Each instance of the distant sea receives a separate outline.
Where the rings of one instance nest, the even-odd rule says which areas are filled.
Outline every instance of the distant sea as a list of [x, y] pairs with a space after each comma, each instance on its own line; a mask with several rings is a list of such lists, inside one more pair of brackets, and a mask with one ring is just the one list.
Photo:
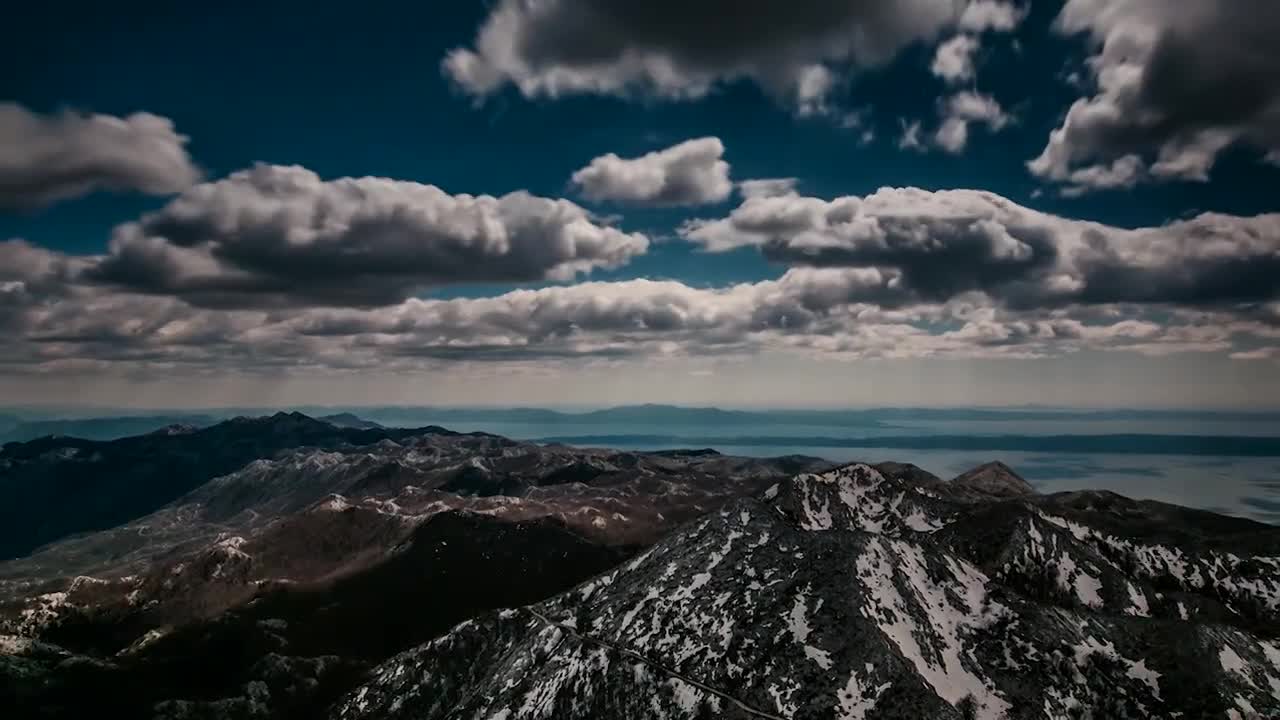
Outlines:
[[673, 422], [671, 418], [621, 421], [594, 418], [589, 422], [511, 422], [493, 416], [473, 420], [428, 414], [421, 419], [461, 431], [483, 431], [522, 440], [554, 441], [572, 445], [641, 450], [709, 447], [724, 453], [743, 456], [810, 455], [834, 461], [896, 461], [913, 463], [941, 477], [950, 478], [986, 461], [1002, 460], [1044, 493], [1092, 488], [1110, 490], [1133, 498], [1152, 499], [1280, 524], [1280, 414], [1140, 412], [1128, 413], [985, 411], [948, 419], [946, 412], [919, 411], [919, 417], [902, 417], [911, 413], [897, 410], [863, 424], [808, 424], [788, 422], [735, 422], [724, 425]]

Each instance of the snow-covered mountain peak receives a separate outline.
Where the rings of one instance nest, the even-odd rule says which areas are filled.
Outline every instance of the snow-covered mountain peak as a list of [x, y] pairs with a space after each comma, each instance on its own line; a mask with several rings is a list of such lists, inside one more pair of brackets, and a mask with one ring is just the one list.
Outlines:
[[[993, 465], [965, 482], [948, 483], [860, 463], [820, 473], [802, 473], [685, 526], [635, 559], [545, 603], [476, 619], [381, 666], [370, 682], [340, 703], [334, 718], [567, 718], [628, 717], [883, 718], [1264, 717], [1280, 711], [1280, 649], [1267, 607], [1280, 586], [1280, 564], [1267, 554], [1223, 554], [1188, 541], [1157, 543], [1100, 529], [1119, 508], [1109, 506], [1107, 515], [1075, 506], [1081, 498], [1030, 495], [1011, 470]], [[1127, 501], [1123, 513], [1156, 523], [1164, 510]]]
[[934, 491], [918, 483], [894, 477], [887, 477], [876, 467], [859, 462], [816, 474], [801, 474], [780, 483], [766, 494], [767, 498], [798, 526], [807, 530], [845, 529], [897, 536], [905, 534], [934, 532], [946, 524], [949, 511]]

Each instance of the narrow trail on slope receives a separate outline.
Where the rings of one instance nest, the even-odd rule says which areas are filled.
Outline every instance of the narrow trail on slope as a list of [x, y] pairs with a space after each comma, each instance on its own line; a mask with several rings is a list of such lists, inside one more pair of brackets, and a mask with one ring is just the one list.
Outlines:
[[788, 720], [784, 717], [754, 707], [731, 695], [685, 675], [670, 667], [649, 658], [631, 649], [613, 642], [584, 635], [572, 626], [552, 620], [536, 610], [524, 608], [544, 623], [560, 630], [578, 641], [603, 647], [643, 663], [668, 675], [683, 681], [703, 691], [725, 700], [746, 713], [771, 720]]

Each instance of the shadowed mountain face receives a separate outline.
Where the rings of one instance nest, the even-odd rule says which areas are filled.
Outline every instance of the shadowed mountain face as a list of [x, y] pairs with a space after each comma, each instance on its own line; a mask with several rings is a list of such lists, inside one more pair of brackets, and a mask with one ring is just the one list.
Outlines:
[[822, 474], [803, 474], [690, 523], [633, 560], [545, 603], [480, 617], [377, 668], [373, 680], [345, 697], [333, 711], [334, 718], [479, 718], [718, 717], [816, 718], [1265, 717], [1280, 711], [1280, 528], [1099, 493], [1035, 496], [1007, 468], [991, 465], [944, 484], [899, 467], [853, 465]]
[[[207, 564], [242, 567], [249, 584], [282, 579], [298, 581], [358, 566], [404, 537], [413, 527], [439, 511], [468, 510], [510, 520], [554, 517], [581, 534], [611, 544], [649, 544], [667, 529], [735, 497], [757, 492], [776, 480], [801, 471], [830, 467], [822, 460], [798, 456], [768, 459], [729, 457], [714, 452], [649, 454], [535, 445], [482, 434], [465, 435], [430, 429], [368, 444], [286, 450], [269, 459], [257, 459], [205, 483], [165, 507], [108, 530], [65, 539], [23, 558], [0, 564], [0, 598], [31, 594], [32, 587], [48, 592], [66, 590], [56, 579], [93, 576], [96, 604], [104, 594], [129, 595], [159, 575], [165, 583], [189, 586], [205, 581], [190, 574], [203, 565], [188, 560], [205, 557]], [[215, 580], [225, 584], [231, 576], [220, 571]]]
[[[363, 569], [341, 577], [307, 583], [274, 583], [217, 617], [143, 635], [124, 651], [114, 649], [145, 627], [111, 606], [70, 616], [43, 634], [44, 641], [57, 645], [0, 660], [0, 678], [8, 673], [45, 678], [39, 683], [12, 682], [8, 706], [59, 717], [84, 717], [84, 713], [112, 717], [285, 717], [310, 718], [322, 715], [327, 704], [362, 678], [370, 664], [443, 633], [453, 625], [485, 610], [535, 602], [615, 565], [633, 551], [585, 540], [554, 520], [509, 521], [470, 513], [444, 512], [424, 522], [382, 558]], [[339, 514], [359, 513], [353, 506]]]
[[[13, 706], [55, 718], [109, 710], [123, 717], [316, 717], [328, 702], [359, 681], [370, 664], [437, 636], [460, 621], [492, 608], [513, 607], [544, 599], [611, 567], [679, 524], [794, 474], [831, 466], [815, 458], [738, 459], [712, 451], [644, 453], [539, 446], [481, 434], [463, 435], [436, 429], [353, 435], [329, 426], [339, 441], [327, 446], [298, 445], [209, 480], [165, 506], [114, 528], [62, 539], [27, 557], [0, 563], [0, 676], [8, 679]], [[275, 436], [297, 438], [288, 427], [328, 424], [287, 415], [259, 421]], [[305, 436], [326, 441], [323, 433], [306, 431]]]
[[64, 437], [46, 437], [28, 442], [7, 444], [0, 452], [0, 495], [6, 499], [0, 507], [0, 560], [21, 556], [44, 544], [75, 533], [108, 528], [159, 508], [215, 477], [235, 471], [255, 459], [270, 458], [281, 451], [301, 447], [339, 447], [445, 431], [441, 429], [397, 430], [343, 428], [296, 413], [281, 413], [267, 418], [239, 418], [201, 429], [178, 425], [147, 434], [110, 441], [95, 441]]

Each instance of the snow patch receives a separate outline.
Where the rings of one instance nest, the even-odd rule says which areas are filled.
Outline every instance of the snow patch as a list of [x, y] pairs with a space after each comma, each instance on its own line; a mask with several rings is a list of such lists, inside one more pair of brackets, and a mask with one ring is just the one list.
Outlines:
[[[808, 622], [807, 613], [807, 591], [801, 591], [796, 597], [793, 605], [788, 615], [788, 628], [794, 641], [803, 646], [803, 650], [807, 658], [815, 662], [824, 670], [830, 670], [833, 662], [828, 651], [813, 646], [807, 643], [812, 631]], [[822, 602], [820, 599], [818, 604], [819, 608]]]
[[1229, 644], [1225, 644], [1219, 655], [1219, 661], [1224, 671], [1235, 673], [1245, 680], [1251, 687], [1255, 684], [1250, 676], [1247, 663], [1243, 660]]
[[1145, 617], [1150, 617], [1150, 612], [1149, 605], [1144, 592], [1131, 582], [1127, 583], [1129, 595], [1132, 603], [1132, 607], [1126, 610], [1127, 614]]
[[[971, 697], [977, 720], [995, 720], [1004, 716], [1011, 706], [996, 690], [992, 681], [979, 675], [963, 661], [968, 655], [965, 639], [975, 630], [988, 625], [1007, 610], [987, 598], [986, 589], [987, 578], [975, 567], [947, 556], [946, 568], [950, 577], [943, 581], [931, 572], [922, 548], [904, 541], [872, 537], [856, 562], [857, 573], [871, 602], [861, 610], [899, 650], [937, 695], [954, 706]], [[898, 577], [915, 602], [909, 602], [900, 591], [894, 577]], [[924, 610], [922, 623], [911, 608], [917, 604]], [[956, 607], [951, 600], [953, 596], [964, 598], [964, 606]], [[930, 645], [928, 653], [921, 643]]]
[[880, 697], [892, 684], [888, 683], [873, 687], [862, 683], [856, 671], [850, 673], [850, 675], [843, 689], [838, 695], [838, 703], [837, 708], [839, 712], [838, 720], [864, 720], [868, 712], [874, 709]]

